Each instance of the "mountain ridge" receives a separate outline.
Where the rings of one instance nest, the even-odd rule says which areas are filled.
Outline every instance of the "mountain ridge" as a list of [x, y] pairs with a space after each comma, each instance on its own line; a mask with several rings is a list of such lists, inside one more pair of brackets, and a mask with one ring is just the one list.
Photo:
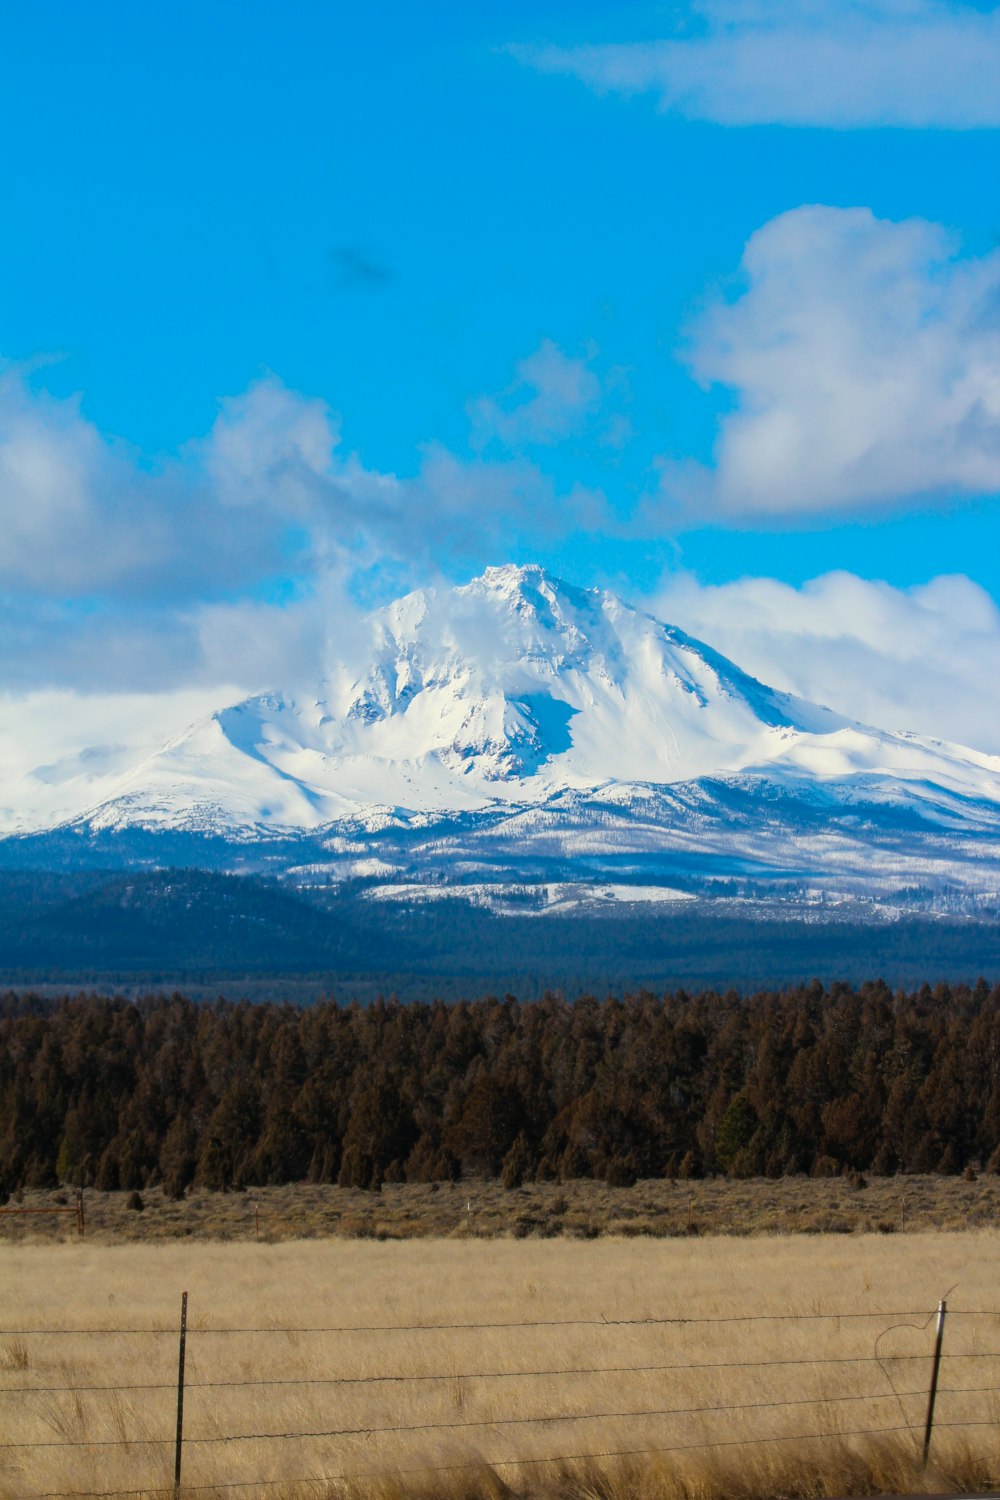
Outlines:
[[454, 589], [416, 591], [373, 613], [356, 653], [331, 661], [311, 690], [258, 693], [201, 718], [124, 774], [111, 793], [54, 824], [21, 829], [0, 843], [0, 864], [27, 858], [84, 861], [115, 845], [127, 862], [155, 863], [157, 842], [196, 865], [243, 867], [325, 871], [325, 879], [364, 880], [436, 894], [438, 887], [583, 880], [669, 883], [672, 870], [696, 866], [705, 880], [757, 871], [767, 878], [857, 897], [920, 885], [988, 901], [1000, 888], [1000, 758], [906, 732], [881, 730], [768, 686], [704, 643], [601, 589], [577, 589], [536, 566], [504, 565]]
[[424, 590], [402, 597], [371, 617], [368, 661], [336, 661], [309, 695], [277, 690], [250, 697], [198, 720], [121, 777], [116, 792], [75, 814], [98, 827], [143, 821], [149, 826], [316, 829], [367, 807], [438, 811], [482, 808], [492, 801], [542, 800], [563, 788], [595, 788], [611, 782], [669, 784], [779, 765], [790, 775], [831, 776], [880, 770], [911, 781], [926, 778], [1000, 802], [1000, 759], [905, 733], [876, 730], [826, 708], [770, 688], [704, 643], [599, 589], [576, 589], [535, 566], [506, 565], [447, 592]]

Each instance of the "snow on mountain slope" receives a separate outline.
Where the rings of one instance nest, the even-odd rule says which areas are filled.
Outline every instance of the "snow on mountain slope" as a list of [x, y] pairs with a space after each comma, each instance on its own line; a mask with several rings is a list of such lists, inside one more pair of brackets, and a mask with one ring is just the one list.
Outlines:
[[293, 830], [312, 831], [356, 815], [372, 827], [392, 809], [406, 809], [427, 817], [541, 803], [566, 790], [584, 791], [613, 784], [678, 784], [737, 772], [788, 780], [789, 785], [836, 784], [838, 803], [857, 797], [937, 805], [943, 795], [1000, 805], [1000, 759], [908, 734], [880, 732], [765, 686], [710, 648], [606, 592], [573, 588], [535, 566], [491, 568], [463, 588], [412, 593], [373, 615], [364, 658], [332, 664], [313, 693], [256, 696], [207, 716], [133, 767], [99, 804], [78, 810], [92, 830], [138, 826], [220, 832], [245, 837]]
[[185, 725], [220, 706], [220, 689], [188, 688], [164, 694], [149, 692], [82, 694], [65, 689], [36, 691], [25, 696], [0, 696], [0, 834], [58, 825], [114, 795], [123, 776], [141, 761], [155, 753]]

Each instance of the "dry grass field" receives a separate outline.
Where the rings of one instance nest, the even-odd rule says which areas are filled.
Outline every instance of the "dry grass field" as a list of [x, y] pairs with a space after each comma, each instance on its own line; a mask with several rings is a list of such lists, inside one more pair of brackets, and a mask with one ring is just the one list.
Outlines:
[[[1000, 1235], [983, 1231], [842, 1235], [571, 1239], [347, 1239], [230, 1243], [174, 1239], [141, 1245], [75, 1238], [0, 1243], [0, 1497], [119, 1492], [151, 1496], [172, 1491], [179, 1293], [190, 1292], [183, 1489], [207, 1500], [362, 1496], [492, 1500], [511, 1494], [571, 1500], [711, 1500], [982, 1487], [1000, 1474], [1000, 1286], [996, 1277]], [[927, 1315], [952, 1287], [931, 1468], [922, 1472], [919, 1451], [934, 1337]]]
[[[332, 1186], [300, 1184], [227, 1193], [193, 1190], [180, 1202], [168, 1201], [158, 1188], [142, 1193], [143, 1212], [128, 1210], [129, 1193], [86, 1192], [87, 1237], [137, 1241], [176, 1237], [278, 1240], [336, 1236], [384, 1239], [513, 1236], [521, 1238], [709, 1235], [894, 1233], [935, 1229], [1000, 1228], [1000, 1176], [984, 1173], [969, 1181], [959, 1176], [873, 1177], [861, 1188], [846, 1178], [754, 1180], [641, 1181], [631, 1188], [613, 1188], [595, 1180], [533, 1184], [506, 1192], [498, 1180], [439, 1184], [387, 1184], [376, 1194]], [[0, 1243], [40, 1237], [63, 1239], [76, 1231], [72, 1215], [47, 1217], [0, 1215]], [[73, 1193], [34, 1190], [7, 1207], [72, 1206]]]

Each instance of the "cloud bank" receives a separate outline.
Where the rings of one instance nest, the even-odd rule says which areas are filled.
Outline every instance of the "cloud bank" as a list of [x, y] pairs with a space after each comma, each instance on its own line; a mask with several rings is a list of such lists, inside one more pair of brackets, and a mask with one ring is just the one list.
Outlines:
[[511, 406], [481, 404], [505, 451], [489, 458], [428, 443], [408, 477], [373, 470], [342, 446], [339, 421], [324, 401], [292, 391], [270, 374], [221, 403], [209, 433], [155, 464], [99, 430], [84, 416], [79, 399], [60, 400], [34, 388], [23, 372], [9, 367], [0, 376], [0, 624], [6, 648], [0, 659], [0, 690], [32, 691], [47, 687], [126, 692], [239, 682], [248, 690], [320, 669], [329, 638], [343, 634], [357, 614], [351, 588], [375, 574], [396, 592], [453, 567], [474, 567], [507, 553], [513, 537], [531, 542], [602, 523], [604, 498], [575, 484], [564, 490], [519, 448], [523, 442], [552, 442], [592, 400], [596, 377], [548, 341], [520, 366]]
[[960, 256], [956, 242], [941, 227], [918, 219], [896, 222], [877, 219], [870, 210], [807, 206], [779, 215], [751, 236], [743, 255], [741, 291], [733, 300], [713, 300], [691, 330], [687, 360], [702, 384], [725, 386], [735, 394], [735, 410], [722, 418], [711, 470], [683, 462], [665, 465], [663, 490], [695, 516], [785, 517], [887, 506], [904, 499], [974, 495], [1000, 488], [1000, 251], [980, 258]]
[[764, 681], [883, 728], [912, 730], [1000, 755], [1000, 700], [994, 686], [1000, 679], [1000, 611], [989, 595], [966, 576], [941, 576], [906, 590], [844, 572], [833, 572], [795, 588], [772, 578], [747, 578], [721, 586], [706, 586], [684, 573], [667, 580], [651, 605], [655, 612], [715, 646]]
[[92, 597], [137, 602], [205, 598], [244, 588], [284, 573], [301, 538], [298, 529], [306, 516], [323, 508], [348, 514], [363, 502], [345, 469], [333, 466], [338, 433], [322, 402], [299, 398], [270, 377], [259, 382], [236, 402], [225, 402], [208, 438], [190, 444], [181, 456], [153, 466], [123, 444], [102, 434], [83, 416], [78, 398], [59, 400], [31, 388], [18, 370], [7, 370], [0, 379], [0, 486], [5, 522], [0, 534], [0, 587], [15, 595], [64, 601]]
[[706, 0], [692, 8], [702, 27], [690, 37], [608, 45], [514, 46], [509, 49], [519, 61], [544, 73], [572, 75], [600, 93], [654, 94], [661, 110], [684, 118], [734, 126], [766, 124], [841, 128], [884, 127], [963, 129], [1000, 126], [1000, 11], [983, 12], [966, 5], [926, 0]]

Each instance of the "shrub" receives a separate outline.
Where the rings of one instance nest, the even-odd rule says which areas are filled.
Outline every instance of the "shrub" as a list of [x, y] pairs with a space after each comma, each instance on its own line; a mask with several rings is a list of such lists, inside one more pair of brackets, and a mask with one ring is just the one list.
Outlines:
[[609, 1160], [604, 1173], [605, 1180], [610, 1187], [633, 1187], [638, 1179], [634, 1164], [629, 1157], [614, 1157]]
[[508, 1190], [520, 1188], [532, 1167], [531, 1151], [526, 1137], [522, 1131], [516, 1138], [503, 1159], [501, 1171], [501, 1179], [503, 1187]]
[[[756, 1111], [744, 1094], [737, 1094], [731, 1101], [721, 1119], [715, 1134], [715, 1153], [724, 1170], [729, 1172], [736, 1166], [737, 1161], [750, 1145], [758, 1129], [759, 1119]], [[741, 1163], [741, 1175], [746, 1175]]]

